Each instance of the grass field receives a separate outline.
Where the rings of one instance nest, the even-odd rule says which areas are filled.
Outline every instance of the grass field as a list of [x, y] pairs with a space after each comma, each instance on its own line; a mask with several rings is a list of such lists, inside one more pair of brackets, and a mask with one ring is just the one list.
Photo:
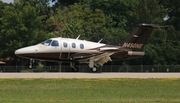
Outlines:
[[180, 79], [170, 78], [172, 79], [131, 79], [124, 78], [120, 79], [0, 79], [0, 103], [180, 103]]

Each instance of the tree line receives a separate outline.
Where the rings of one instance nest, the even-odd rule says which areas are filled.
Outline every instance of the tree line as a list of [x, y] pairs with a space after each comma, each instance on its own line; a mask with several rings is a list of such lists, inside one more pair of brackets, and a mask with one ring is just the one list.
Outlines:
[[154, 30], [152, 34], [148, 40], [144, 50], [146, 54], [143, 58], [124, 61], [116, 61], [111, 64], [115, 64], [139, 65], [141, 61], [142, 65], [179, 65], [180, 63], [180, 17], [179, 19], [180, 13], [180, 1], [174, 0], [14, 0], [14, 2], [9, 4], [4, 2], [0, 1], [0, 56], [1, 60], [8, 62], [8, 65], [14, 65], [19, 58], [14, 55], [14, 51], [19, 48], [35, 44], [52, 37], [57, 37], [59, 36], [64, 37], [75, 38], [79, 35], [81, 35], [80, 39], [84, 39], [94, 41], [99, 41], [102, 37], [104, 43], [110, 43], [119, 41], [125, 39], [138, 24], [143, 23], [155, 24], [164, 25], [169, 25], [169, 28], [165, 29], [160, 29]]

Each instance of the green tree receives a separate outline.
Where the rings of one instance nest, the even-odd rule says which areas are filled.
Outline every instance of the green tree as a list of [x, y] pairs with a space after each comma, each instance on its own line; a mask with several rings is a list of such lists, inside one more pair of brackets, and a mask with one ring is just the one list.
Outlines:
[[167, 42], [165, 57], [166, 55], [166, 61], [170, 64], [176, 64], [176, 65], [180, 63], [179, 57], [180, 43], [179, 41], [180, 37], [179, 32], [180, 34], [180, 21], [179, 23], [180, 19], [179, 20], [180, 12], [180, 6], [179, 8], [180, 2], [178, 1], [164, 0], [160, 0], [160, 4], [165, 8], [166, 12], [166, 19], [168, 20], [165, 20], [165, 24], [170, 25], [172, 26], [168, 29], [167, 34], [168, 35], [167, 38]]
[[49, 26], [50, 26], [54, 25], [54, 29], [59, 32], [59, 35], [65, 37], [70, 37], [74, 38], [78, 36], [79, 35], [81, 35], [81, 38], [95, 41], [100, 39], [104, 37], [106, 38], [106, 34], [107, 29], [106, 27], [107, 21], [111, 21], [112, 22], [110, 18], [106, 17], [104, 13], [100, 10], [98, 9], [94, 10], [94, 11], [84, 5], [79, 4], [75, 4], [67, 7], [65, 7], [62, 9], [58, 9], [57, 13], [52, 16], [48, 21]]
[[128, 21], [127, 26], [131, 27], [131, 28], [135, 25], [141, 23], [157, 24], [162, 25], [160, 24], [164, 24], [164, 19], [166, 15], [165, 10], [161, 4], [159, 4], [159, 0], [136, 0], [136, 1], [133, 5], [131, 10], [129, 11], [131, 11], [127, 17]]
[[144, 58], [144, 63], [150, 65], [175, 65], [179, 64], [179, 59], [178, 59], [180, 56], [178, 52], [180, 52], [179, 47], [180, 42], [179, 41], [180, 36], [179, 36], [177, 31], [172, 27], [167, 28], [169, 29], [163, 29], [155, 30], [153, 34], [150, 38], [146, 47], [145, 45], [146, 56]]
[[19, 48], [37, 43], [45, 39], [47, 39], [47, 33], [44, 29], [44, 25], [45, 25], [43, 21], [45, 20], [47, 16], [43, 14], [40, 8], [42, 5], [41, 3], [33, 4], [31, 2], [24, 0], [16, 0], [13, 5], [9, 6], [6, 6], [3, 11], [3, 16], [1, 19], [2, 24], [0, 32], [1, 32], [0, 41], [2, 41], [0, 45], [1, 51], [1, 58], [5, 58], [9, 57], [10, 58], [14, 58], [14, 51]]
[[82, 0], [53, 0], [51, 1], [55, 3], [54, 7], [55, 5], [56, 9], [58, 7], [63, 7], [67, 6], [72, 5], [75, 3], [78, 3]]
[[133, 6], [136, 2], [136, 0], [130, 0], [132, 1], [126, 0], [86, 0], [85, 4], [86, 2], [93, 10], [99, 8], [97, 9], [101, 9], [104, 13], [112, 18], [115, 23], [114, 23], [113, 27], [120, 27], [122, 28], [126, 26], [127, 22], [128, 22], [127, 17], [128, 16], [132, 13], [131, 10], [132, 9], [134, 8], [131, 8], [135, 6]]
[[167, 18], [166, 17], [167, 21], [166, 19], [166, 24], [171, 25], [172, 25], [176, 28], [175, 29], [179, 31], [180, 29], [180, 17], [179, 19], [180, 15], [180, 8], [179, 4], [180, 6], [180, 1], [172, 0], [160, 0], [160, 5], [161, 3], [166, 10], [166, 14]]

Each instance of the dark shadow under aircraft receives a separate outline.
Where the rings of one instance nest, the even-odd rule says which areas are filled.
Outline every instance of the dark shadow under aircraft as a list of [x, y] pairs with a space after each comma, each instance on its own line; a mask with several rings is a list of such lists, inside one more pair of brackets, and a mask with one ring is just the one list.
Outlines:
[[69, 38], [65, 38], [59, 37], [55, 38], [51, 38], [36, 45], [26, 47], [19, 49], [15, 51], [15, 54], [20, 57], [30, 59], [34, 59], [46, 61], [55, 61], [70, 62], [70, 66], [76, 70], [79, 68], [75, 68], [75, 62], [82, 63], [87, 63], [92, 72], [97, 72], [98, 68], [97, 67], [98, 65], [103, 66], [106, 62], [111, 61], [117, 59], [130, 59], [137, 58], [141, 57], [145, 55], [143, 48], [145, 45], [150, 35], [155, 28], [162, 28], [166, 26], [162, 26], [151, 24], [139, 24], [137, 28], [123, 41], [116, 44], [117, 45], [112, 45], [101, 43], [100, 44], [101, 40], [99, 42], [95, 42], [83, 40], [79, 40], [79, 36], [75, 39]]

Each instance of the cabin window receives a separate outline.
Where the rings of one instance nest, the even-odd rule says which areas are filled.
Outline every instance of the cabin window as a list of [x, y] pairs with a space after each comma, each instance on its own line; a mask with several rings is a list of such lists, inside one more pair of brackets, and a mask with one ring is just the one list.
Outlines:
[[76, 48], [76, 44], [74, 43], [72, 43], [72, 48]]
[[49, 46], [51, 44], [52, 40], [49, 39], [49, 40], [44, 41], [39, 44], [42, 44], [46, 46]]
[[84, 49], [84, 44], [80, 44], [80, 48], [83, 49]]
[[66, 49], [68, 46], [69, 45], [65, 42], [63, 42], [63, 45]]
[[59, 46], [59, 45], [58, 41], [54, 40], [51, 44], [51, 46]]

